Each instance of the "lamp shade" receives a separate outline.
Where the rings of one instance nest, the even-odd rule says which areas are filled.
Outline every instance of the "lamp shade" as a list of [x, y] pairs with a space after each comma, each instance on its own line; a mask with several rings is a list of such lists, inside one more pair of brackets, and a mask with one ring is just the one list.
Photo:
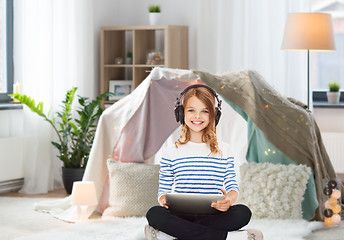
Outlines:
[[84, 206], [90, 206], [95, 205], [98, 203], [97, 198], [95, 186], [94, 182], [88, 181], [78, 181], [73, 183], [72, 198], [72, 203], [73, 205]]
[[330, 14], [322, 13], [289, 13], [286, 24], [284, 36], [282, 44], [282, 49], [287, 50], [335, 50], [335, 45], [333, 33], [332, 19]]

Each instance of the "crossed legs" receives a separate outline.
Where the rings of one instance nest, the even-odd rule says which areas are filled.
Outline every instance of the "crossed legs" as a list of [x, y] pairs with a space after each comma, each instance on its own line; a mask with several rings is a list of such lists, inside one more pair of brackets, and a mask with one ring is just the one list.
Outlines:
[[225, 212], [213, 215], [186, 215], [178, 213], [173, 213], [161, 206], [154, 206], [148, 211], [146, 216], [150, 226], [169, 235], [173, 236], [181, 240], [207, 240], [211, 239], [220, 240], [225, 240], [228, 232], [238, 230], [247, 225], [251, 217], [251, 212], [249, 208], [244, 205], [237, 204], [231, 207]]

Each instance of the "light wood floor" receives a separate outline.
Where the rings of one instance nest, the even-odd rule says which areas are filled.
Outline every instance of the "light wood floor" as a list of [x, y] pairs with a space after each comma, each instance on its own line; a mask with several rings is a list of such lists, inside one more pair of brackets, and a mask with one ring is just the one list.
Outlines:
[[19, 197], [36, 198], [63, 198], [69, 196], [69, 194], [67, 194], [64, 188], [60, 188], [62, 189], [57, 189], [53, 191], [43, 194], [27, 194], [15, 192], [4, 193], [0, 194], [0, 197]]

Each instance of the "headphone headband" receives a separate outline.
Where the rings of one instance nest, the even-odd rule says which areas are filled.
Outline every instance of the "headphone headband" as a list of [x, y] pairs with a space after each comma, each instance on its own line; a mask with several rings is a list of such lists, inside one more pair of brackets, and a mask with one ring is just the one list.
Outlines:
[[216, 99], [218, 103], [218, 107], [221, 111], [221, 106], [222, 102], [223, 101], [219, 100], [218, 95], [212, 88], [206, 85], [202, 84], [194, 84], [192, 85], [191, 85], [185, 88], [180, 94], [179, 98], [177, 98], [177, 102], [176, 106], [180, 104], [182, 102], [180, 102], [185, 93], [189, 90], [193, 88], [203, 87], [208, 89], [214, 96]]

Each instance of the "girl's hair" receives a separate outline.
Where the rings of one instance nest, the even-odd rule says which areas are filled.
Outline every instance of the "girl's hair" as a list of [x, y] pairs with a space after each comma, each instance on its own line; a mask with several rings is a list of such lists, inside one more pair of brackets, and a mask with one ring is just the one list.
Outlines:
[[[199, 87], [195, 88], [192, 88], [185, 93], [183, 97], [183, 107], [185, 110], [187, 102], [190, 98], [194, 96], [198, 98], [208, 108], [209, 112], [209, 123], [207, 127], [203, 131], [202, 140], [209, 146], [212, 153], [221, 153], [220, 149], [219, 149], [216, 135], [215, 118], [215, 96], [207, 88], [203, 87]], [[189, 140], [190, 142], [191, 134], [189, 127], [184, 123], [181, 130], [181, 134], [179, 138], [175, 144], [177, 148], [179, 145], [186, 144]]]

